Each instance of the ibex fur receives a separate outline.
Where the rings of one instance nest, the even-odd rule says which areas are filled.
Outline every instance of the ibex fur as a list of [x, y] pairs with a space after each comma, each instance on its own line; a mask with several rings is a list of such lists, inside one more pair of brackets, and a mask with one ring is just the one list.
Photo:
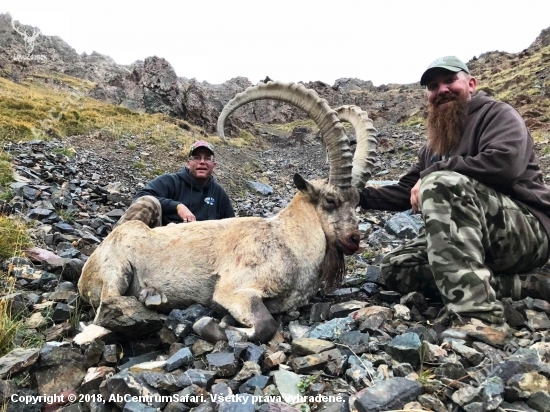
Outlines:
[[[333, 110], [314, 91], [306, 89], [303, 85], [269, 82], [256, 85], [239, 94], [226, 105], [218, 121], [218, 131], [222, 137], [225, 119], [240, 106], [254, 100], [270, 98], [285, 101], [306, 111], [315, 121], [321, 130], [328, 153], [330, 168], [329, 179], [308, 181], [296, 174], [293, 181], [299, 191], [287, 207], [271, 218], [245, 217], [150, 228], [140, 221], [128, 221], [115, 228], [90, 257], [86, 263], [78, 285], [82, 296], [101, 310], [100, 302], [111, 296], [138, 296], [151, 288], [165, 297], [165, 302], [155, 309], [166, 311], [196, 303], [226, 311], [245, 328], [238, 328], [247, 334], [250, 340], [267, 341], [276, 332], [277, 324], [271, 314], [287, 311], [305, 305], [323, 283], [329, 287], [336, 286], [344, 273], [344, 254], [352, 254], [357, 251], [360, 238], [355, 210], [359, 199], [358, 188], [363, 186], [370, 175], [376, 142], [373, 136], [374, 129], [365, 112], [354, 106]], [[356, 130], [358, 143], [352, 165], [349, 140], [339, 119], [350, 121]], [[201, 335], [209, 340], [226, 339], [224, 328], [230, 326], [223, 325]], [[194, 327], [198, 334], [204, 332], [199, 324]]]

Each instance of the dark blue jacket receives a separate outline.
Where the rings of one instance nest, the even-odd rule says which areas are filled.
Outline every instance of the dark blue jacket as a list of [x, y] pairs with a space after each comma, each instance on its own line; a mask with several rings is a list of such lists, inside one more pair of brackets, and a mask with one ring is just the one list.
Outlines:
[[211, 177], [207, 184], [203, 186], [198, 185], [189, 173], [188, 167], [184, 167], [178, 173], [166, 174], [160, 176], [154, 179], [150, 182], [134, 196], [134, 201], [138, 198], [143, 196], [150, 195], [158, 199], [162, 208], [162, 224], [165, 225], [172, 222], [177, 223], [183, 222], [176, 211], [177, 205], [181, 203], [185, 205], [195, 216], [197, 221], [222, 219], [227, 218], [234, 217], [235, 214], [227, 194], [223, 188]]

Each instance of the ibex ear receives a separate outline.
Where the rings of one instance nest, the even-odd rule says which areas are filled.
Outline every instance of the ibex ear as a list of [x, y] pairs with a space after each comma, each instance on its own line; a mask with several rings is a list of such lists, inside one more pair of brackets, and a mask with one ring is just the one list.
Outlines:
[[310, 197], [312, 199], [316, 199], [318, 196], [318, 190], [310, 183], [300, 175], [296, 173], [293, 178], [294, 183], [298, 190]]

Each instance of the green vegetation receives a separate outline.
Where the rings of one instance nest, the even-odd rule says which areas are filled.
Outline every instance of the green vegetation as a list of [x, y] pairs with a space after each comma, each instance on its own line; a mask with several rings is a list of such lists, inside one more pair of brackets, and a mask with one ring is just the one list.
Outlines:
[[424, 118], [421, 116], [415, 116], [408, 118], [402, 122], [402, 125], [407, 126], [411, 126], [409, 127], [415, 126], [420, 124], [424, 124]]
[[4, 153], [0, 153], [0, 187], [4, 187], [13, 181], [13, 169], [10, 161], [9, 156]]
[[313, 133], [317, 133], [319, 129], [315, 123], [312, 119], [299, 119], [292, 122], [287, 123], [283, 124], [272, 124], [270, 125], [272, 128], [290, 133], [297, 127], [307, 127], [311, 129]]
[[58, 148], [51, 151], [54, 153], [61, 154], [67, 157], [72, 157], [75, 155], [76, 151], [74, 148], [68, 148], [64, 147], [62, 148]]
[[75, 221], [77, 217], [77, 213], [75, 210], [71, 209], [59, 209], [55, 211], [62, 220], [64, 222], [70, 223]]
[[6, 298], [0, 301], [0, 356], [3, 356], [14, 348], [13, 344], [14, 338], [18, 331], [21, 326], [21, 322], [14, 320], [11, 315], [11, 305]]
[[[80, 135], [100, 130], [102, 136], [116, 139], [126, 136], [132, 136], [165, 146], [170, 139], [180, 143], [189, 145], [199, 136], [203, 134], [203, 130], [180, 119], [174, 119], [162, 114], [147, 114], [135, 112], [121, 106], [117, 106], [86, 97], [87, 91], [94, 87], [93, 83], [68, 76], [48, 74], [49, 79], [44, 75], [36, 75], [17, 84], [5, 78], [0, 78], [0, 141], [30, 140], [37, 138], [46, 140], [51, 137], [61, 137], [73, 135]], [[54, 84], [63, 86], [60, 90], [49, 87], [53, 77]]]
[[26, 226], [18, 220], [12, 219], [5, 216], [0, 216], [0, 259], [3, 259], [15, 256], [20, 255], [23, 250], [31, 246], [31, 240], [29, 235], [26, 230]]
[[[254, 141], [255, 143], [256, 139], [252, 134], [247, 131], [243, 130], [240, 130], [238, 137], [234, 138], [228, 139], [228, 143], [232, 146], [237, 147], [250, 146]], [[211, 139], [209, 139], [209, 141], [214, 141]]]

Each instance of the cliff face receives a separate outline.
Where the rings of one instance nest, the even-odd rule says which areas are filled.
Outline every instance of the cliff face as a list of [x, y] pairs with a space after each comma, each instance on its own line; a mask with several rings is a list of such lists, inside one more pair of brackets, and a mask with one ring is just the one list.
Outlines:
[[[95, 86], [86, 93], [91, 97], [142, 112], [153, 113], [162, 113], [185, 120], [204, 129], [207, 133], [214, 133], [218, 116], [223, 106], [236, 94], [253, 85], [247, 78], [238, 77], [217, 85], [177, 76], [171, 64], [161, 57], [153, 56], [126, 66], [117, 64], [109, 57], [95, 52], [89, 55], [80, 55], [59, 37], [37, 35], [33, 43], [32, 53], [28, 53], [29, 43], [21, 33], [34, 34], [38, 29], [27, 26], [17, 26], [18, 31], [13, 27], [10, 14], [0, 14], [0, 75], [15, 81], [29, 75], [36, 74], [60, 73], [93, 82]], [[531, 127], [547, 130], [549, 126], [550, 111], [549, 106], [550, 28], [544, 31], [529, 48], [517, 54], [498, 52], [485, 53], [468, 63], [474, 75], [478, 77], [481, 87], [501, 99], [509, 102], [523, 114]], [[354, 104], [368, 110], [376, 125], [419, 119], [425, 113], [425, 102], [424, 93], [418, 83], [406, 85], [391, 84], [374, 87], [371, 81], [343, 78], [337, 80], [333, 86], [317, 81], [306, 83], [307, 87], [314, 89], [334, 107], [344, 104]], [[236, 127], [251, 127], [256, 123], [285, 123], [305, 117], [299, 110], [279, 102], [263, 101], [250, 104], [240, 109], [229, 119], [228, 132], [236, 132]]]

